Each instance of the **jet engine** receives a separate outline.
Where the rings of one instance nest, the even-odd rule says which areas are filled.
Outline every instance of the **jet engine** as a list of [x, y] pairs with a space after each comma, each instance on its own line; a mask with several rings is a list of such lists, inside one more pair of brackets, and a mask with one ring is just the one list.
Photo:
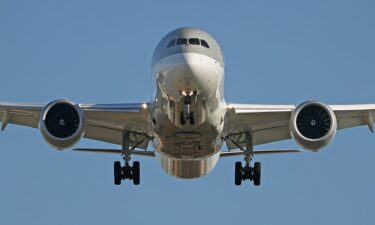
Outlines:
[[304, 148], [314, 151], [317, 151], [323, 147], [330, 143], [335, 135], [337, 128], [337, 122], [335, 114], [329, 106], [323, 103], [315, 101], [308, 101], [298, 106], [292, 113], [289, 124], [290, 130], [292, 136], [298, 144]]
[[42, 135], [46, 142], [58, 150], [62, 150], [71, 147], [81, 139], [84, 133], [84, 129], [85, 119], [84, 114], [81, 108], [70, 101], [65, 99], [59, 99], [61, 100], [56, 100], [48, 104], [41, 112], [38, 125]]

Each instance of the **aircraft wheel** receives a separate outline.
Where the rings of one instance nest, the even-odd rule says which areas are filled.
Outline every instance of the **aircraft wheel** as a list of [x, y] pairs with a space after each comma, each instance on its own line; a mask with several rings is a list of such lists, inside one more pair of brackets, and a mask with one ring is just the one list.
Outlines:
[[185, 125], [186, 123], [185, 116], [185, 112], [183, 111], [181, 111], [180, 116], [180, 123], [181, 125]]
[[115, 185], [119, 185], [121, 184], [122, 176], [122, 171], [121, 162], [117, 161], [115, 161], [114, 164], [114, 181]]
[[195, 113], [194, 112], [190, 112], [189, 118], [191, 126], [192, 125], [196, 124], [195, 123]]
[[139, 185], [140, 183], [140, 165], [139, 161], [134, 161], [132, 168], [132, 174], [133, 184], [135, 185]]
[[261, 163], [259, 162], [255, 162], [254, 167], [253, 178], [254, 184], [255, 186], [259, 186], [260, 185], [261, 177]]
[[240, 184], [241, 186], [242, 180], [242, 163], [240, 162], [236, 162], [235, 165], [235, 185], [239, 186]]

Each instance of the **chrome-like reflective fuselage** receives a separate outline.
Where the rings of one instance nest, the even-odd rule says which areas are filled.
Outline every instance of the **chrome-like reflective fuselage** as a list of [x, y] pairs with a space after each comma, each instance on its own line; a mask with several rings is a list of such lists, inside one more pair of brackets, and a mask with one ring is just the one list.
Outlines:
[[[226, 109], [226, 104], [223, 97], [224, 67], [224, 60], [219, 45], [210, 35], [203, 31], [191, 28], [182, 28], [171, 32], [162, 39], [155, 50], [152, 63], [152, 71], [155, 79], [156, 89], [155, 99], [151, 107], [151, 119], [155, 133], [153, 142], [156, 154], [160, 161], [163, 169], [169, 174], [181, 178], [195, 178], [208, 174], [215, 166], [220, 155], [220, 149], [223, 144], [222, 134]], [[194, 44], [181, 44], [167, 47], [169, 42], [180, 38], [190, 39], [195, 38], [206, 41], [210, 47]]]

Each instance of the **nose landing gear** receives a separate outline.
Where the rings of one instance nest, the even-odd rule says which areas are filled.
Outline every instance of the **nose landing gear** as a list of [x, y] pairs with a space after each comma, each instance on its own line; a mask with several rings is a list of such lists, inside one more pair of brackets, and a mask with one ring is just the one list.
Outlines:
[[[195, 113], [191, 111], [191, 105], [193, 100], [193, 96], [189, 95], [185, 96], [184, 95], [183, 103], [184, 101], [185, 110], [180, 112], [180, 123], [181, 125], [185, 125], [187, 120], [188, 122], [189, 120], [190, 125], [195, 125]], [[195, 93], [194, 91], [193, 93]]]
[[195, 123], [195, 116], [194, 112], [189, 112], [181, 111], [180, 116], [180, 121], [181, 125], [185, 125], [186, 124], [186, 120], [188, 120], [190, 124], [190, 125], [194, 125]]

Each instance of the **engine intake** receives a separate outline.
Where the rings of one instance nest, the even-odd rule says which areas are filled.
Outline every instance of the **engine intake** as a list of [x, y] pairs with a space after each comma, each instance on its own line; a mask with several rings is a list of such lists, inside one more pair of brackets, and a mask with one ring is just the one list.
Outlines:
[[65, 99], [61, 99], [52, 102], [47, 105], [43, 110], [40, 115], [39, 124], [39, 128], [44, 138], [49, 144], [55, 148], [60, 150], [71, 147], [81, 139], [84, 133], [84, 115], [82, 109], [70, 101]]
[[316, 151], [330, 143], [334, 136], [336, 132], [337, 128], [337, 121], [334, 113], [329, 106], [323, 103], [315, 101], [308, 101], [298, 106], [292, 113], [290, 121], [290, 126], [291, 134], [298, 144], [307, 149], [311, 150]]

